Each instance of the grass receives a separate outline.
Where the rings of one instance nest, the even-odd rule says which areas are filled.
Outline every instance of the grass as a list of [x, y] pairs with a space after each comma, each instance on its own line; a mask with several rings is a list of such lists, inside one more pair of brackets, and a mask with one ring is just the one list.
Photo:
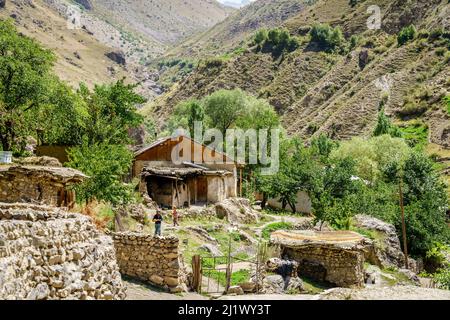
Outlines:
[[325, 283], [318, 281], [312, 279], [308, 277], [302, 276], [301, 279], [302, 279], [304, 288], [307, 294], [309, 294], [313, 295], [321, 293], [326, 290], [330, 288], [331, 288], [331, 286]]
[[400, 126], [400, 130], [407, 143], [413, 147], [423, 149], [427, 145], [428, 141], [428, 133], [429, 129], [427, 125], [421, 121], [412, 120]]
[[[231, 286], [235, 286], [240, 284], [241, 283], [248, 282], [250, 279], [250, 271], [248, 270], [238, 270], [240, 271], [233, 272], [231, 276], [230, 282]], [[207, 271], [205, 275], [212, 279], [216, 280], [220, 285], [225, 286], [226, 286], [226, 273], [222, 271], [212, 270], [211, 271]]]

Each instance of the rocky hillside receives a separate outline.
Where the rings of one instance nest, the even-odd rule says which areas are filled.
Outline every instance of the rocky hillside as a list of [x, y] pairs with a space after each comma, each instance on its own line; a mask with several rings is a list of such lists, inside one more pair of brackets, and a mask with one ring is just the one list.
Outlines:
[[[248, 39], [246, 49], [232, 57], [206, 60], [200, 63], [191, 75], [173, 87], [171, 91], [159, 99], [151, 106], [159, 119], [164, 120], [178, 102], [191, 97], [201, 97], [221, 88], [240, 88], [257, 96], [267, 98], [283, 118], [284, 125], [289, 133], [309, 137], [324, 132], [337, 139], [346, 139], [352, 136], [370, 134], [376, 122], [377, 114], [382, 106], [407, 132], [415, 134], [420, 128], [430, 141], [444, 148], [450, 147], [450, 126], [449, 115], [441, 99], [448, 93], [450, 76], [448, 44], [449, 16], [449, 5], [447, 0], [415, 1], [398, 0], [356, 1], [353, 6], [346, 0], [318, 0], [281, 24], [301, 40], [298, 50], [278, 56], [252, 48]], [[353, 35], [354, 46], [344, 52], [326, 52], [310, 42], [309, 32], [311, 25], [318, 22], [341, 27], [349, 47]], [[372, 12], [368, 12], [369, 5], [378, 5], [381, 13], [381, 30], [368, 30], [366, 23]], [[402, 45], [397, 44], [397, 33], [404, 27], [413, 23], [418, 31], [416, 38]], [[227, 41], [223, 39], [222, 46], [226, 48]], [[264, 3], [259, 1], [253, 5]]]
[[112, 23], [131, 30], [149, 39], [164, 45], [177, 43], [181, 40], [198, 32], [206, 30], [227, 17], [234, 10], [221, 4], [214, 0], [192, 0], [188, 1], [180, 0], [170, 0], [134, 1], [128, 2], [121, 0], [77, 0], [80, 1], [90, 1], [93, 12], [102, 16]]
[[258, 0], [249, 4], [245, 7], [231, 15], [226, 19], [204, 33], [192, 37], [183, 43], [168, 51], [165, 55], [167, 58], [172, 57], [202, 57], [206, 55], [219, 55], [228, 52], [236, 47], [257, 29], [264, 27], [273, 27], [278, 25], [289, 18], [298, 14], [305, 6], [308, 0]]

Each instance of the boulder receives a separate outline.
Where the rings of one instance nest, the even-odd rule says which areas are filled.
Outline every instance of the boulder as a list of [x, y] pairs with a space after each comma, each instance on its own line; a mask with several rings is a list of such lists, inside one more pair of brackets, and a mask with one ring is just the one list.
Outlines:
[[230, 295], [243, 295], [244, 293], [243, 289], [239, 286], [232, 286], [228, 289], [227, 294]]
[[231, 224], [236, 224], [245, 223], [243, 224], [255, 223], [259, 221], [259, 213], [253, 209], [248, 199], [240, 198], [231, 198], [223, 200], [215, 205], [216, 216], [221, 219], [225, 219]]
[[298, 292], [305, 291], [302, 280], [297, 277], [284, 277], [280, 275], [269, 275], [264, 278], [262, 287], [261, 292], [268, 294], [281, 294], [294, 291]]
[[198, 248], [200, 249], [198, 250], [202, 250], [210, 254], [215, 257], [223, 256], [223, 254], [217, 246], [212, 244], [204, 244]]
[[84, 8], [87, 10], [92, 10], [93, 8], [93, 6], [90, 0], [75, 0], [75, 2], [79, 4]]
[[126, 59], [125, 54], [121, 51], [112, 51], [105, 54], [108, 58], [120, 65], [125, 65], [126, 63]]
[[[401, 249], [399, 239], [394, 226], [376, 218], [366, 215], [356, 215], [353, 220], [356, 227], [375, 232], [377, 236], [373, 243], [373, 247], [368, 250], [365, 258], [372, 263], [382, 268], [393, 267], [404, 267], [404, 255]], [[410, 265], [414, 268], [416, 262], [411, 259]]]

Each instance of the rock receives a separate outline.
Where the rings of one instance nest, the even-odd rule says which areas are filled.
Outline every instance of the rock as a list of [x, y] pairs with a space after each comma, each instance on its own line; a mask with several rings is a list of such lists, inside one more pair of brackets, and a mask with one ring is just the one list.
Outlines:
[[85, 8], [87, 10], [92, 10], [93, 8], [93, 6], [90, 0], [75, 0], [75, 2], [79, 4]]
[[414, 284], [418, 286], [420, 286], [420, 280], [416, 273], [413, 272], [413, 271], [406, 269], [399, 269], [398, 271], [399, 273], [404, 275], [409, 280]]
[[253, 209], [248, 199], [240, 198], [231, 198], [223, 200], [215, 205], [216, 216], [221, 219], [226, 219], [231, 224], [237, 224], [242, 223], [246, 224], [255, 223], [259, 221], [259, 213]]
[[120, 65], [124, 65], [126, 64], [126, 60], [124, 52], [120, 51], [113, 51], [105, 54], [108, 58]]
[[297, 277], [284, 277], [280, 275], [269, 275], [264, 278], [262, 288], [262, 293], [273, 294], [280, 294], [288, 292], [299, 292], [304, 291], [303, 283], [301, 279]]
[[200, 246], [199, 249], [205, 251], [215, 257], [223, 256], [223, 254], [217, 246], [212, 244], [204, 244]]
[[245, 293], [252, 293], [256, 291], [256, 283], [252, 282], [243, 282], [245, 283], [240, 283], [239, 285]]
[[239, 286], [232, 286], [228, 289], [227, 294], [230, 295], [243, 295], [244, 293], [243, 289]]
[[189, 226], [188, 228], [187, 226], [187, 230], [194, 232], [195, 234], [208, 241], [212, 242], [217, 243], [217, 240], [213, 237], [211, 237], [207, 231], [201, 227], [193, 226]]
[[28, 300], [42, 300], [46, 299], [49, 295], [50, 294], [50, 290], [47, 284], [45, 283], [39, 283], [35, 288], [31, 290], [27, 297]]
[[4, 8], [6, 4], [6, 0], [0, 0], [0, 8]]
[[[373, 243], [373, 248], [369, 247], [365, 258], [371, 263], [383, 268], [391, 267], [392, 266], [401, 268], [404, 267], [405, 262], [403, 253], [400, 246], [400, 242], [394, 226], [371, 216], [363, 215], [356, 215], [353, 220], [356, 227], [372, 231], [375, 231], [378, 236]], [[415, 261], [410, 259], [412, 264], [415, 266]]]
[[266, 266], [266, 270], [274, 272], [282, 276], [291, 276], [296, 277], [297, 275], [297, 269], [299, 265], [297, 261], [291, 260], [284, 260], [277, 258], [271, 258], [267, 261]]
[[33, 157], [28, 157], [15, 160], [16, 163], [23, 165], [41, 166], [48, 167], [62, 167], [62, 165], [58, 159], [51, 157], [45, 156], [39, 157], [31, 156]]
[[164, 279], [161, 277], [155, 274], [153, 274], [150, 278], [149, 280], [155, 284], [161, 286], [164, 284]]
[[361, 70], [365, 68], [369, 61], [369, 55], [368, 50], [361, 50], [359, 54], [359, 66]]
[[178, 286], [179, 282], [178, 278], [168, 277], [164, 277], [164, 282], [170, 287], [174, 287]]

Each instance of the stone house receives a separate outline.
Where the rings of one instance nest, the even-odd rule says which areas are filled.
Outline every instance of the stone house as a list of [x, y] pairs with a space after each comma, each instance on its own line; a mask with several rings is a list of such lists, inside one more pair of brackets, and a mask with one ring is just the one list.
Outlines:
[[279, 247], [280, 251], [280, 258], [296, 261], [298, 264], [298, 274], [321, 282], [325, 282], [340, 287], [361, 287], [364, 283], [364, 265], [366, 253], [370, 245], [363, 236], [357, 233], [349, 231], [322, 231], [322, 232], [310, 230], [296, 231], [284, 231], [280, 230], [271, 234], [271, 244]]
[[87, 176], [77, 170], [69, 168], [31, 165], [14, 165], [0, 165], [0, 202], [11, 203], [31, 203], [40, 204], [58, 207], [72, 207], [75, 202], [75, 193], [70, 187], [85, 180]]
[[201, 204], [216, 203], [228, 198], [237, 196], [239, 165], [226, 155], [210, 148], [184, 135], [169, 137], [161, 139], [148, 146], [136, 151], [131, 176], [140, 178], [140, 192], [147, 194], [162, 207], [170, 207], [174, 205], [178, 207], [187, 207], [194, 204]]

